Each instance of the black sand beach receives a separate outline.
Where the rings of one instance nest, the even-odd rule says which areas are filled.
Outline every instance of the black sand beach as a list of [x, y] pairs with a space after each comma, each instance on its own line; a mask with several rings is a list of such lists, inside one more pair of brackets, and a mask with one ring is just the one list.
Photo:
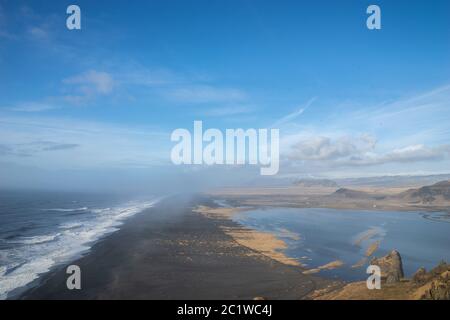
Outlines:
[[155, 206], [129, 219], [119, 230], [95, 244], [89, 253], [76, 261], [67, 264], [75, 264], [81, 267], [82, 290], [70, 290], [66, 289], [66, 275], [64, 266], [42, 277], [41, 283], [20, 296], [21, 299], [250, 299], [261, 296], [270, 299], [304, 299], [315, 290], [330, 285], [329, 281], [315, 276], [304, 275], [299, 267], [282, 264], [243, 246], [237, 245], [232, 238], [222, 231], [221, 227], [236, 226], [233, 222], [226, 220], [210, 219], [192, 211], [192, 207], [200, 203], [208, 203], [208, 198], [190, 197], [167, 198]]

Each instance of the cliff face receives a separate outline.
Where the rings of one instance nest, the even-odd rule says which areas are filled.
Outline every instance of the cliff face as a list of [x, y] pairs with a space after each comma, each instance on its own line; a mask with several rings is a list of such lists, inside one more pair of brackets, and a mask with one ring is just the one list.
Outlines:
[[387, 255], [381, 258], [373, 258], [371, 261], [371, 265], [376, 265], [380, 267], [382, 280], [384, 280], [388, 283], [395, 283], [400, 281], [404, 276], [402, 261], [401, 257], [398, 251], [394, 250]]

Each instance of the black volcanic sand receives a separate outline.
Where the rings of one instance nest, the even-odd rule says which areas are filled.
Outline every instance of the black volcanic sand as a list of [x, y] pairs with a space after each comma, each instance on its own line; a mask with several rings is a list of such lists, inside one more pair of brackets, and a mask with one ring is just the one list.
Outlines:
[[207, 198], [177, 197], [164, 200], [155, 206], [129, 219], [119, 230], [96, 243], [87, 255], [69, 264], [75, 264], [81, 267], [82, 290], [68, 290], [66, 286], [67, 275], [63, 266], [42, 277], [41, 283], [22, 294], [20, 299], [251, 299], [258, 296], [274, 299], [302, 299], [315, 290], [329, 285], [330, 281], [314, 276], [301, 274], [301, 268], [282, 264], [235, 243], [233, 239], [221, 230], [220, 226], [237, 226], [233, 221], [210, 219], [192, 211], [193, 206], [199, 203], [212, 205]]

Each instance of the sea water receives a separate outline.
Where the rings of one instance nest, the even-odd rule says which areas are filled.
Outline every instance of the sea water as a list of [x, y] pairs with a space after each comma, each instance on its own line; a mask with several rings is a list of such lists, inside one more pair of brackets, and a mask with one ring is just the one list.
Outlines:
[[74, 193], [52, 192], [17, 191], [0, 190], [0, 299], [5, 299], [12, 292], [25, 287], [55, 266], [79, 257], [90, 249], [93, 243], [105, 235], [116, 231], [125, 219], [152, 206], [157, 200], [155, 196], [150, 196], [132, 200], [128, 198], [109, 195]]

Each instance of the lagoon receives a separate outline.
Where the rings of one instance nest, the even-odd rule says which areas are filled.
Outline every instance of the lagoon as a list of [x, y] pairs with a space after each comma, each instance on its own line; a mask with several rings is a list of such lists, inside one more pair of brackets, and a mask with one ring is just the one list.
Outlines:
[[[395, 249], [399, 251], [402, 257], [405, 276], [409, 277], [419, 268], [423, 266], [428, 270], [438, 264], [441, 260], [450, 261], [450, 214], [443, 212], [407, 212], [350, 210], [319, 208], [269, 208], [241, 212], [232, 219], [247, 227], [261, 231], [273, 233], [286, 242], [288, 248], [283, 252], [288, 256], [296, 259], [309, 269], [325, 265], [333, 261], [340, 260], [345, 263], [342, 267], [331, 270], [322, 270], [319, 275], [331, 278], [337, 278], [349, 281], [363, 280], [367, 278], [366, 269], [371, 258], [383, 256]], [[378, 249], [359, 267], [354, 266], [365, 258], [370, 246], [374, 247], [375, 242], [379, 244]]]

